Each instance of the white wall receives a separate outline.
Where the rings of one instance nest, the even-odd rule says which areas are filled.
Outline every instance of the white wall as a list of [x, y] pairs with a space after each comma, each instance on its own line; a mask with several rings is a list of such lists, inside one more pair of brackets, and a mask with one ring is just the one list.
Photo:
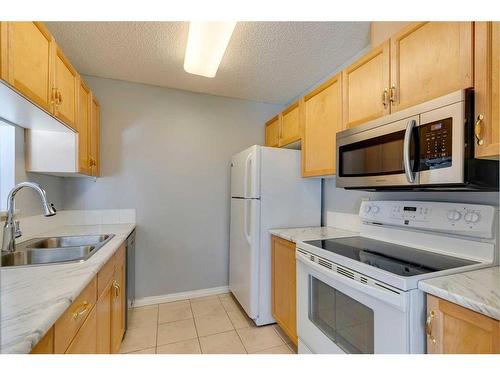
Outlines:
[[229, 167], [231, 155], [251, 145], [264, 142], [264, 122], [281, 108], [277, 106], [106, 79], [86, 77], [88, 83], [99, 99], [101, 106], [101, 170], [103, 177], [98, 179], [65, 179], [65, 209], [77, 209], [136, 208], [138, 225], [136, 259], [137, 298], [228, 285], [229, 194], [230, 184]]

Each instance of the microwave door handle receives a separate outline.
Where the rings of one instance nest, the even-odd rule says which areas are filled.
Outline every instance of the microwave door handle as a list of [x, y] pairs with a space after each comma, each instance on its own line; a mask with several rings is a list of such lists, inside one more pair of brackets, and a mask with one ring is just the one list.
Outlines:
[[405, 173], [408, 183], [415, 183], [415, 174], [412, 169], [410, 158], [410, 150], [412, 138], [413, 129], [416, 125], [416, 121], [412, 119], [408, 121], [407, 126], [405, 131], [403, 151], [403, 160]]

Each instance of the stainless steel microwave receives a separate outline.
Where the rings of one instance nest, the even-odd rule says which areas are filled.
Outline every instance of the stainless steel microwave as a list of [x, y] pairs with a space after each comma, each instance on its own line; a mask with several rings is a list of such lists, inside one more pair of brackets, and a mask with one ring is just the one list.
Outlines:
[[474, 92], [470, 89], [455, 92], [395, 113], [354, 128], [337, 133], [336, 145], [337, 167], [336, 185], [347, 189], [380, 190], [464, 190], [498, 191], [499, 179], [499, 165], [497, 160], [482, 160], [474, 158]]

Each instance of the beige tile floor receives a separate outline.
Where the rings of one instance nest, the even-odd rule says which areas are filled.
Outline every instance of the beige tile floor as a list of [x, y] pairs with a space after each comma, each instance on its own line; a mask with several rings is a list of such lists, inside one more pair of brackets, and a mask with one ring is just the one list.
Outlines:
[[276, 324], [261, 327], [257, 327], [247, 316], [231, 294], [221, 294], [212, 296], [136, 308], [130, 313], [128, 329], [120, 350], [124, 354], [260, 354], [292, 354], [297, 352], [296, 347]]

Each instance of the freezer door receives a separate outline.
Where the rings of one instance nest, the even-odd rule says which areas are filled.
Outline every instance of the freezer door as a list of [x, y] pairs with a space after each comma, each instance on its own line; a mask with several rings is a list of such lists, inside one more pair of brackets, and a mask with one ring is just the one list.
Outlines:
[[260, 201], [256, 199], [244, 199], [232, 198], [231, 203], [230, 246], [230, 266], [229, 283], [230, 289], [250, 318], [256, 319], [258, 315], [258, 306], [259, 300], [258, 296], [259, 270], [259, 241], [260, 231], [259, 227], [260, 213]]
[[231, 163], [231, 197], [242, 198], [260, 198], [260, 146], [255, 145], [233, 156]]

